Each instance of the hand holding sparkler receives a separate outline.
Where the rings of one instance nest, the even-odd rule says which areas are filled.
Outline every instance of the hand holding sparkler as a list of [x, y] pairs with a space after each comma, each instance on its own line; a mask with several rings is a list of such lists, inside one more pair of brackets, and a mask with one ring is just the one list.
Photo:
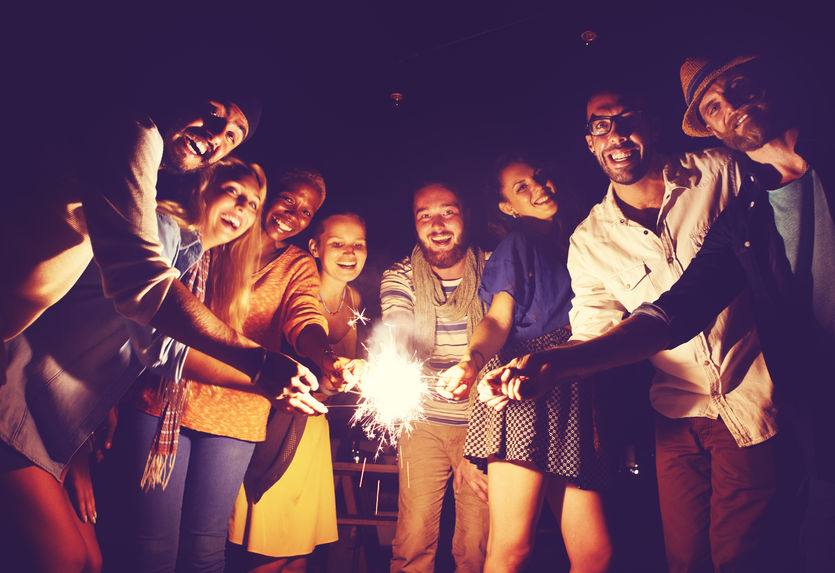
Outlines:
[[283, 354], [271, 352], [267, 352], [261, 369], [255, 378], [255, 382], [267, 396], [283, 407], [301, 413], [308, 414], [327, 413], [327, 408], [311, 395], [311, 391], [317, 390], [319, 385], [316, 377], [308, 368], [298, 362]]
[[479, 384], [479, 399], [495, 409], [500, 410], [506, 406], [508, 400], [519, 400], [534, 399], [543, 395], [555, 385], [556, 379], [548, 374], [551, 369], [546, 353], [534, 353], [515, 358], [503, 366], [487, 373]]
[[466, 355], [459, 363], [439, 373], [436, 389], [439, 394], [446, 398], [458, 398], [467, 393], [476, 379], [479, 369], [474, 359]]

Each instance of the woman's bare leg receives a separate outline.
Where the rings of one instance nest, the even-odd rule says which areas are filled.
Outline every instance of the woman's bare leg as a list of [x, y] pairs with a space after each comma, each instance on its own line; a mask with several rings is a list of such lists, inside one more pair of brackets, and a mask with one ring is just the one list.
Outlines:
[[488, 461], [488, 500], [490, 527], [484, 573], [512, 572], [520, 571], [524, 568], [532, 549], [544, 494], [546, 476], [532, 465], [524, 462], [507, 462], [490, 457]]
[[561, 518], [561, 529], [566, 548], [571, 564], [571, 573], [603, 573], [608, 571], [612, 555], [612, 546], [605, 520], [601, 496], [593, 491], [580, 489], [571, 484], [566, 484], [564, 489]]

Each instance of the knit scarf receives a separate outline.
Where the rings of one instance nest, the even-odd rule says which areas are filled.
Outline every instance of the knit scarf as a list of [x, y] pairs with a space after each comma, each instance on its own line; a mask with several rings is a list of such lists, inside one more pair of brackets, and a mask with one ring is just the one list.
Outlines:
[[467, 334], [469, 340], [475, 327], [484, 316], [485, 306], [478, 298], [477, 293], [485, 262], [484, 252], [478, 248], [468, 247], [465, 256], [465, 267], [460, 284], [448, 297], [444, 294], [441, 281], [432, 269], [418, 244], [411, 253], [412, 276], [415, 298], [415, 343], [420, 357], [426, 359], [430, 356], [435, 344], [436, 321], [438, 317], [453, 322], [467, 318]]
[[[186, 407], [188, 394], [187, 388], [188, 380], [182, 378], [178, 381], [161, 378], [158, 393], [161, 403], [161, 409], [157, 431], [152, 442], [140, 484], [145, 492], [159, 484], [165, 490], [173, 472], [178, 444], [182, 415]], [[205, 301], [205, 288], [211, 260], [210, 251], [206, 251], [194, 265], [184, 273], [180, 279], [199, 301]]]

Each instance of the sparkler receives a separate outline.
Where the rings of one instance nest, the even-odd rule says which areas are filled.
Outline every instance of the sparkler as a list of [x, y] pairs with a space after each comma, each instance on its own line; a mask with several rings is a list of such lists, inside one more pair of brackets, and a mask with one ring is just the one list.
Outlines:
[[368, 439], [380, 439], [377, 454], [387, 445], [395, 445], [401, 433], [411, 431], [413, 422], [423, 419], [422, 400], [429, 392], [429, 387], [422, 373], [422, 362], [407, 354], [396, 343], [393, 331], [388, 326], [383, 326], [384, 331], [378, 329], [375, 333], [368, 349], [367, 367], [361, 377], [357, 407], [351, 422], [355, 425], [359, 423]]
[[359, 310], [351, 308], [350, 310], [353, 314], [352, 318], [348, 322], [349, 328], [354, 328], [358, 321], [364, 326], [369, 322], [369, 318], [365, 316], [365, 308]]

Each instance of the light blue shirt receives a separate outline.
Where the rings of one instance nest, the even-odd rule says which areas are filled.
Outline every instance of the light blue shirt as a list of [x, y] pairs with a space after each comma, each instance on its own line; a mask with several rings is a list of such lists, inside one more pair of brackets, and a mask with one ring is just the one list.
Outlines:
[[[46, 471], [59, 478], [67, 462], [117, 403], [139, 374], [146, 367], [165, 377], [176, 379], [181, 375], [188, 348], [147, 326], [141, 326], [119, 315], [110, 299], [103, 297], [99, 268], [92, 262], [68, 294], [49, 309], [22, 334], [5, 343], [8, 359], [6, 384], [0, 387], [0, 438]], [[158, 214], [159, 235], [164, 254], [181, 274], [197, 261], [204, 251], [195, 233], [180, 230], [175, 221], [166, 215]]]

